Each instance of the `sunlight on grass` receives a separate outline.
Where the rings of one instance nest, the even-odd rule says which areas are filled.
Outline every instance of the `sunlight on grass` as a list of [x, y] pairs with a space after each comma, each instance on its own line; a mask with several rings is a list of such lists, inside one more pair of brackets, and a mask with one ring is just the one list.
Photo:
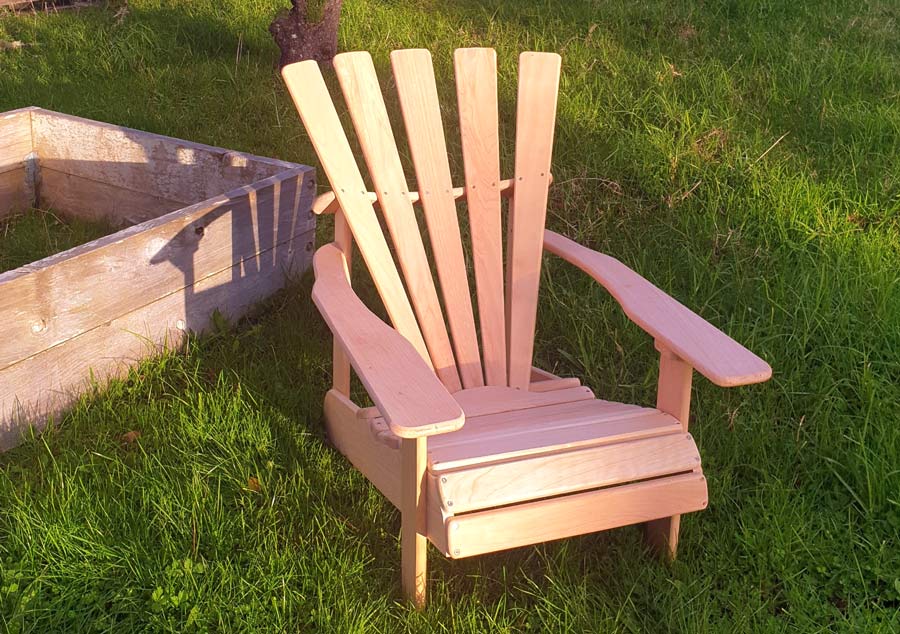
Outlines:
[[[399, 515], [324, 439], [320, 402], [329, 382], [331, 338], [309, 301], [310, 279], [297, 280], [253, 315], [133, 371], [128, 378], [85, 398], [54, 430], [0, 457], [0, 621], [8, 631], [357, 631], [890, 632], [900, 628], [900, 325], [900, 9], [891, 2], [550, 2], [346, 0], [341, 30], [341, 50], [369, 49], [386, 85], [390, 49], [417, 46], [432, 49], [447, 110], [443, 113], [449, 147], [458, 152], [451, 59], [455, 47], [481, 45], [498, 49], [503, 137], [513, 139], [516, 55], [523, 49], [554, 50], [564, 57], [549, 223], [556, 230], [617, 257], [768, 360], [776, 374], [768, 384], [724, 391], [696, 378], [692, 423], [709, 481], [710, 509], [684, 519], [679, 561], [667, 566], [644, 553], [637, 530], [631, 528], [456, 562], [432, 556], [430, 607], [420, 615], [399, 602]], [[0, 51], [0, 111], [32, 105], [315, 166], [315, 157], [273, 66], [278, 54], [265, 29], [281, 2], [131, 0], [129, 15], [119, 24], [111, 11], [91, 10], [18, 18], [0, 17], [0, 38], [32, 44], [18, 51]], [[539, 318], [538, 363], [549, 370], [581, 376], [601, 397], [653, 404], [656, 373], [654, 346], [600, 289], [569, 266], [547, 259]], [[3, 269], [44, 255], [40, 225], [0, 241]], [[509, 142], [502, 160], [507, 172], [513, 161]], [[321, 223], [320, 240], [329, 239], [328, 220]], [[399, 124], [392, 88], [388, 107]]]

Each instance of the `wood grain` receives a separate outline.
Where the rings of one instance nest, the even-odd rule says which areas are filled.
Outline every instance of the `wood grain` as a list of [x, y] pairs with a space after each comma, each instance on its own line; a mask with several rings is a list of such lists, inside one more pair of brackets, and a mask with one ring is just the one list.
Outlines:
[[98, 181], [114, 186], [188, 204], [196, 203], [294, 168], [294, 164], [136, 130], [35, 108], [31, 113], [35, 150], [40, 158], [41, 167]]
[[366, 425], [357, 418], [357, 407], [345, 396], [334, 390], [329, 390], [326, 394], [324, 405], [324, 413], [328, 437], [337, 449], [397, 508], [401, 509], [401, 459], [399, 450], [389, 448], [375, 441], [367, 431]]
[[476, 512], [450, 518], [447, 522], [448, 544], [452, 558], [461, 558], [643, 522], [662, 516], [701, 510], [707, 506], [707, 488], [705, 478], [699, 474], [687, 474], [560, 497], [503, 508]]
[[157, 196], [115, 186], [109, 184], [43, 167], [41, 171], [41, 194], [39, 203], [41, 207], [57, 210], [67, 216], [72, 216], [93, 221], [104, 221], [119, 227], [134, 225], [182, 208], [186, 205], [181, 201], [170, 200]]
[[527, 390], [532, 363], [543, 238], [548, 192], [561, 58], [555, 53], [527, 53], [520, 54], [516, 125], [515, 188], [508, 223], [506, 305], [509, 386]]
[[430, 52], [423, 49], [392, 51], [391, 61], [416, 176], [447, 317], [463, 387], [468, 388], [485, 385], [475, 326], [473, 308], [461, 238], [437, 90]]
[[282, 75], [325, 172], [351, 229], [359, 249], [394, 326], [413, 346], [431, 369], [433, 364], [402, 282], [379, 224], [352, 151], [317, 63], [313, 59], [284, 66]]
[[0, 174], [12, 170], [23, 168], [25, 159], [33, 150], [31, 126], [32, 108], [19, 109], [0, 114]]
[[378, 201], [391, 238], [418, 322], [436, 372], [441, 380], [452, 393], [462, 388], [457, 370], [452, 347], [412, 203], [408, 196], [408, 187], [371, 56], [366, 52], [340, 54], [334, 58], [334, 66], [375, 188]]
[[501, 214], [499, 143], [499, 114], [497, 90], [496, 55], [494, 49], [484, 48], [456, 49], [454, 56], [458, 109], [466, 187], [466, 196], [471, 236], [485, 381], [487, 385], [499, 386], [508, 385]]
[[273, 269], [273, 260], [260, 261], [258, 255], [280, 245], [285, 249], [315, 225], [308, 210], [314, 190], [306, 185], [312, 178], [312, 168], [295, 168], [232, 195], [220, 197], [156, 218], [103, 238], [0, 275], [0, 323], [4, 324], [6, 336], [0, 339], [0, 369], [20, 361], [165, 296], [178, 289], [189, 287], [199, 280], [243, 262], [242, 269], [248, 273]]
[[433, 437], [429, 445], [429, 468], [435, 472], [489, 462], [494, 462], [573, 448], [615, 443], [634, 439], [681, 432], [680, 423], [672, 417], [655, 409], [597, 400], [584, 400], [496, 414], [467, 418], [465, 426], [456, 433]]
[[237, 319], [249, 308], [283, 286], [286, 274], [300, 272], [308, 267], [311, 254], [305, 247], [314, 240], [314, 231], [309, 231], [296, 237], [290, 248], [274, 248], [270, 258], [264, 253], [257, 258], [276, 261], [275, 267], [248, 267], [242, 262], [199, 280], [189, 288], [172, 288], [169, 293], [146, 304], [137, 304], [132, 310], [0, 371], [0, 452], [14, 446], [31, 425], [41, 430], [50, 416], [58, 416], [73, 404], [95, 382], [102, 387], [109, 378], [123, 376], [130, 367], [164, 349], [178, 347], [187, 331], [202, 331], [208, 327], [211, 312], [216, 309], [229, 318]]
[[509, 461], [444, 472], [431, 476], [437, 479], [441, 503], [446, 511], [456, 514], [608, 486], [617, 485], [669, 475], [692, 471], [700, 468], [700, 457], [693, 439], [687, 434], [669, 434], [652, 438], [545, 454]]
[[463, 426], [464, 416], [462, 410], [408, 340], [376, 316], [361, 302], [347, 282], [343, 254], [334, 244], [328, 244], [318, 249], [313, 260], [316, 279], [311, 296], [333, 334], [340, 342], [357, 374], [394, 434], [401, 437], [411, 438], [454, 431]]

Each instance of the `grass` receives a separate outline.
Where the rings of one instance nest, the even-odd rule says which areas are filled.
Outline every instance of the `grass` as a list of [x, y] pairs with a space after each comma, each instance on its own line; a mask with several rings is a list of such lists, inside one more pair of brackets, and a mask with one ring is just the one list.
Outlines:
[[31, 263], [37, 260], [107, 235], [114, 230], [105, 223], [65, 217], [58, 215], [51, 210], [31, 209], [24, 212], [0, 219], [0, 273]]
[[[684, 519], [679, 560], [670, 566], [650, 558], [632, 528], [457, 562], [431, 557], [431, 604], [421, 615], [399, 602], [399, 515], [323, 439], [320, 401], [328, 382], [330, 339], [308, 300], [310, 279], [298, 280], [249, 319], [206, 336], [84, 399], [54, 431], [0, 456], [0, 622], [8, 631], [358, 631], [891, 632], [900, 629], [900, 142], [900, 10], [895, 3], [869, 0], [806, 2], [736, 0], [613, 2], [346, 1], [340, 46], [371, 50], [384, 77], [389, 49], [421, 45], [433, 50], [443, 91], [452, 95], [451, 49], [488, 44], [499, 51], [505, 136], [513, 132], [515, 55], [525, 49], [560, 51], [564, 61], [549, 224], [621, 259], [766, 358], [776, 375], [765, 385], [725, 391], [697, 378], [691, 426], [703, 454], [711, 495], [709, 510]], [[33, 105], [313, 165], [316, 161], [273, 66], [277, 53], [265, 29], [279, 1], [132, 1], [124, 21], [101, 9], [0, 20], [0, 39], [24, 41], [28, 47], [0, 53], [0, 110]], [[626, 320], [606, 295], [569, 266], [546, 261], [537, 360], [546, 368], [579, 375], [603, 397], [652, 404], [657, 360], [650, 340]], [[456, 145], [452, 106], [444, 118], [451, 146]]]

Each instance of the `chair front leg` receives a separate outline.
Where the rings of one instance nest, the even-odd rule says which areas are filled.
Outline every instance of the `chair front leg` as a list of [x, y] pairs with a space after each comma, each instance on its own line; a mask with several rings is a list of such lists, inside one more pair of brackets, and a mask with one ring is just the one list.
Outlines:
[[[335, 336], [333, 344], [333, 389], [345, 396], [349, 396], [351, 387], [351, 368], [349, 359], [344, 349]], [[353, 236], [343, 211], [339, 210], [335, 213], [334, 224], [334, 241], [344, 253], [348, 265], [347, 276], [350, 280], [350, 270], [353, 247]]]
[[404, 594], [419, 609], [424, 608], [426, 597], [427, 548], [425, 471], [427, 463], [427, 438], [402, 439], [401, 452], [401, 534], [402, 586]]
[[[657, 342], [656, 346], [660, 353], [660, 358], [657, 401], [657, 409], [671, 415], [681, 422], [683, 430], [687, 433], [689, 420], [691, 388], [693, 368], [686, 362]], [[677, 515], [650, 521], [645, 524], [645, 539], [650, 546], [660, 554], [664, 554], [670, 559], [674, 559], [676, 555], [681, 515]]]

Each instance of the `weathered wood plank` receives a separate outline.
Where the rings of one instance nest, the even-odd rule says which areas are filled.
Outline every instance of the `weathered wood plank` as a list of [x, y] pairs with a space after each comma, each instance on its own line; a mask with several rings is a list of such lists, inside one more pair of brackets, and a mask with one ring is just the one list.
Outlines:
[[241, 261], [246, 274], [268, 270], [272, 262], [263, 262], [256, 256], [313, 228], [314, 222], [310, 209], [314, 192], [312, 168], [298, 167], [245, 188], [123, 230], [90, 243], [0, 275], [0, 323], [4, 324], [4, 336], [0, 341], [0, 369], [10, 365], [107, 322]]
[[13, 213], [24, 210], [31, 206], [32, 202], [25, 187], [26, 181], [26, 170], [20, 167], [0, 173], [0, 219]]
[[58, 210], [67, 216], [72, 216], [89, 220], [104, 220], [115, 226], [127, 226], [140, 223], [184, 207], [184, 203], [128, 189], [44, 167], [41, 170], [41, 192], [39, 204], [42, 208]]
[[293, 168], [294, 164], [201, 144], [35, 108], [32, 112], [33, 145], [40, 158], [41, 167], [96, 180], [127, 189], [189, 204], [196, 203]]
[[33, 109], [27, 108], [0, 114], [0, 173], [24, 167], [25, 158], [32, 152], [31, 118]]
[[[0, 371], [0, 452], [17, 444], [30, 423], [42, 429], [49, 416], [59, 414], [72, 405], [89, 386], [91, 376], [102, 384], [109, 378], [120, 376], [141, 359], [158, 352], [165, 346], [174, 347], [181, 343], [186, 331], [201, 331], [208, 327], [210, 314], [216, 309], [231, 318], [237, 318], [255, 303], [264, 299], [282, 286], [287, 272], [305, 270], [309, 265], [311, 253], [305, 246], [314, 240], [314, 231], [309, 230], [254, 257], [255, 266], [240, 262], [201, 279], [188, 288], [176, 289], [161, 297], [53, 347]], [[260, 266], [263, 261], [274, 262], [272, 267]]]

